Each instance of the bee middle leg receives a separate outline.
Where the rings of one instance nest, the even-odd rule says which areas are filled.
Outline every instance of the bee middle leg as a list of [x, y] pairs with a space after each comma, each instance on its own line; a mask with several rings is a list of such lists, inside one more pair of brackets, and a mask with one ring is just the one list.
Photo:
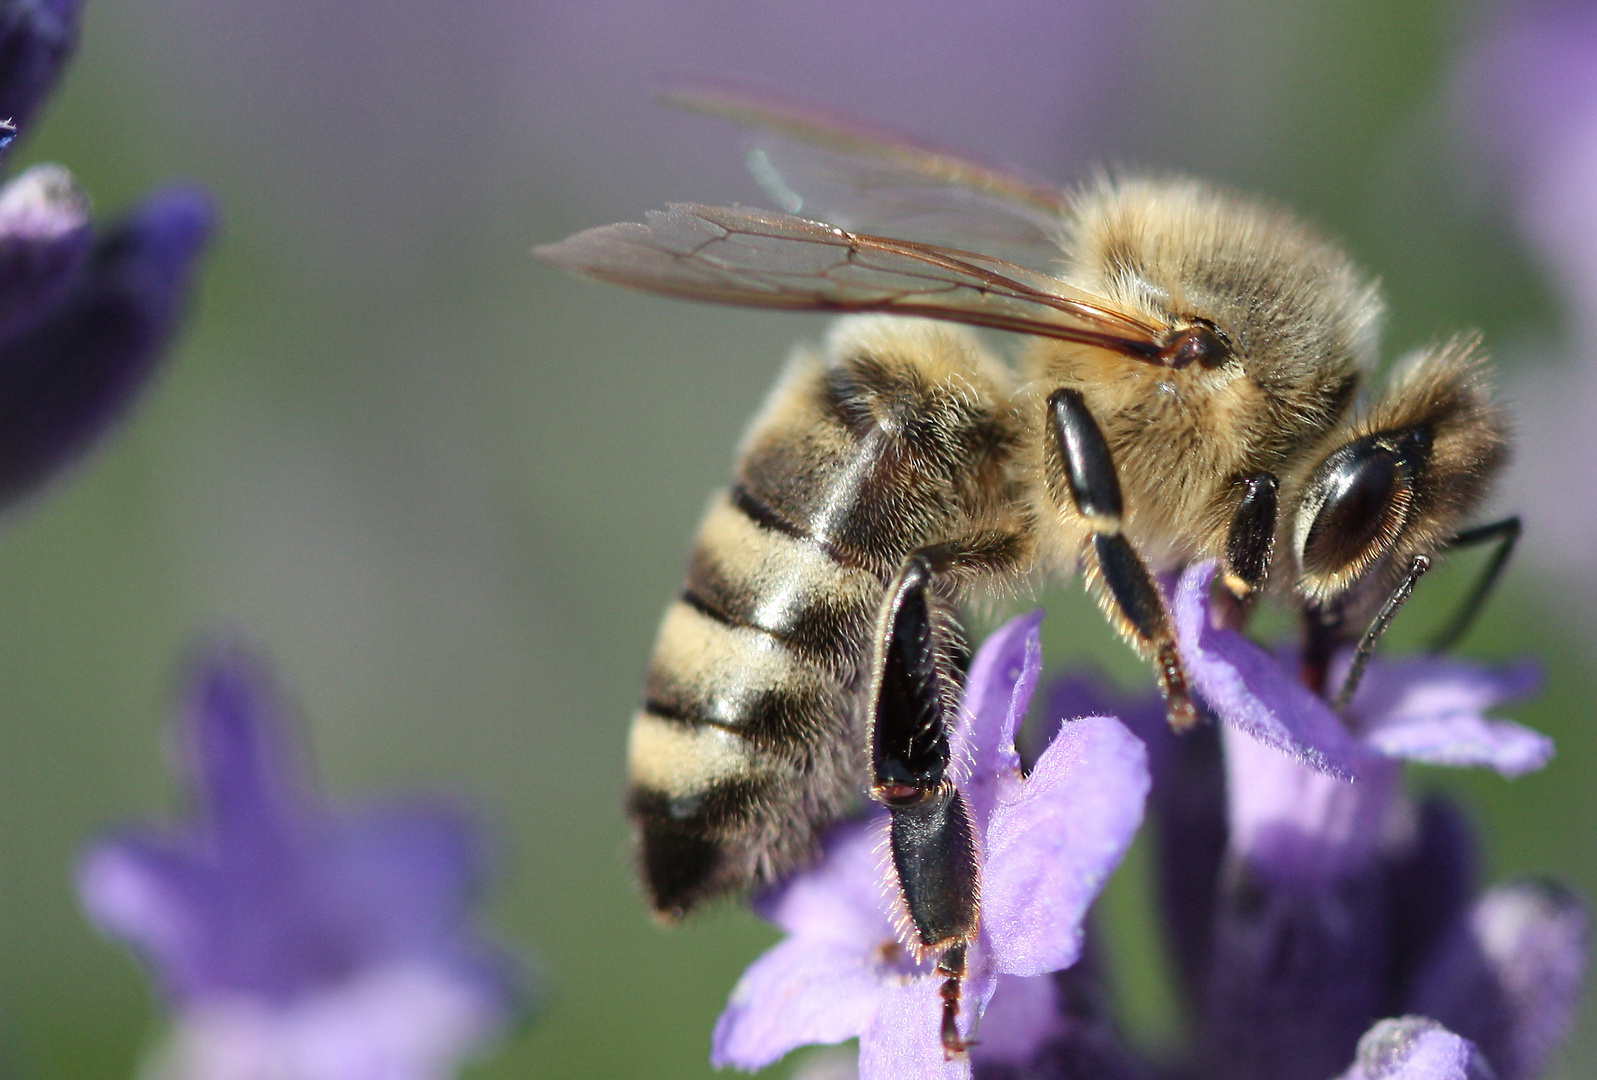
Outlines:
[[977, 936], [980, 884], [975, 828], [967, 802], [949, 776], [951, 728], [960, 692], [952, 658], [957, 629], [938, 601], [934, 583], [940, 575], [957, 574], [973, 560], [997, 554], [1003, 545], [994, 537], [973, 545], [941, 545], [912, 552], [895, 576], [881, 610], [875, 635], [869, 713], [872, 766], [871, 797], [888, 808], [891, 856], [903, 903], [923, 951], [940, 953], [937, 972], [943, 976], [941, 1038], [945, 1054], [952, 1061], [972, 1045], [960, 1035], [958, 1020], [968, 944]]
[[1102, 601], [1115, 617], [1122, 634], [1145, 654], [1153, 658], [1170, 726], [1178, 732], [1192, 728], [1197, 718], [1167, 609], [1149, 569], [1122, 532], [1123, 506], [1120, 483], [1106, 439], [1079, 392], [1065, 387], [1048, 397], [1049, 418], [1074, 505], [1091, 529], [1092, 556], [1103, 591]]

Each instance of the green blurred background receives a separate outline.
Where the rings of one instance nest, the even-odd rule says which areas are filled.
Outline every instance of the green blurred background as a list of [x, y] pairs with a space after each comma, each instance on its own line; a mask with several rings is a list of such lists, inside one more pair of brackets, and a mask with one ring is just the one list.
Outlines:
[[[775, 935], [742, 911], [720, 910], [670, 933], [649, 923], [636, 896], [619, 808], [626, 724], [662, 602], [673, 592], [703, 499], [726, 479], [732, 445], [794, 339], [821, 334], [823, 320], [684, 306], [568, 280], [528, 258], [529, 246], [678, 199], [754, 202], [732, 129], [655, 109], [660, 78], [733, 75], [1070, 180], [1102, 160], [1187, 169], [1270, 194], [1338, 235], [1385, 280], [1393, 310], [1388, 353], [1455, 326], [1480, 325], [1514, 364], [1556, 363], [1519, 343], [1558, 340], [1558, 312], [1460, 145], [1452, 63], [1482, 19], [1476, 7], [1415, 0], [1005, 5], [987, 31], [977, 5], [594, 4], [583, 8], [451, 0], [91, 0], [79, 56], [53, 105], [11, 164], [54, 159], [70, 166], [108, 214], [167, 176], [194, 177], [218, 194], [226, 223], [181, 347], [123, 429], [41, 497], [11, 513], [0, 539], [0, 1064], [11, 1077], [127, 1077], [160, 1025], [144, 979], [129, 957], [85, 926], [69, 886], [73, 854], [103, 826], [180, 812], [165, 752], [176, 673], [199, 633], [243, 633], [266, 650], [298, 705], [321, 777], [340, 798], [409, 790], [455, 793], [483, 812], [502, 856], [485, 923], [536, 964], [548, 993], [535, 1020], [471, 1075], [606, 1078], [705, 1076], [709, 1029], [739, 971]], [[1520, 781], [1424, 772], [1417, 781], [1461, 791], [1484, 831], [1492, 875], [1548, 871], [1597, 896], [1590, 725], [1593, 643], [1583, 597], [1528, 560], [1518, 565], [1467, 652], [1545, 658], [1548, 692], [1514, 714], [1557, 738], [1560, 756], [1546, 773]], [[1140, 1038], [1175, 1038], [1135, 856], [1112, 886], [1105, 915], [1118, 992]], [[1144, 678], [1073, 589], [1047, 595], [1049, 662], [1091, 657], [1131, 679]], [[1459, 573], [1417, 599], [1395, 636], [1413, 642]], [[1597, 1047], [1591, 1014], [1563, 1073]]]

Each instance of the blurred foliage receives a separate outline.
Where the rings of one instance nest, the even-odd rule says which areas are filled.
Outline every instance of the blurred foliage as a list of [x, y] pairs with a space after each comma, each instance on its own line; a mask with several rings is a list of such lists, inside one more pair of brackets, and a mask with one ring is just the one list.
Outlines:
[[[341, 798], [415, 789], [451, 793], [478, 807], [497, 831], [504, 866], [489, 898], [491, 926], [533, 960], [553, 990], [533, 1023], [472, 1075], [607, 1078], [705, 1076], [709, 1028], [742, 966], [775, 935], [730, 907], [669, 933], [650, 925], [636, 897], [619, 809], [625, 732], [644, 658], [706, 494], [725, 480], [732, 445], [792, 340], [821, 333], [820, 319], [694, 308], [569, 281], [527, 259], [528, 246], [674, 198], [738, 198], [719, 190], [659, 190], [613, 132], [495, 141], [524, 113], [560, 108], [507, 82], [469, 93], [473, 37], [404, 32], [412, 8], [449, 30], [468, 18], [478, 33], [509, 6], [287, 3], [269, 13], [197, 0], [92, 0], [81, 55], [38, 132], [11, 161], [62, 160], [111, 214], [169, 174], [193, 176], [217, 191], [227, 222], [189, 332], [163, 377], [115, 440], [7, 522], [0, 555], [0, 1048], [8, 1075], [41, 1078], [130, 1076], [158, 1014], [134, 963], [85, 927], [70, 889], [73, 854], [99, 827], [174, 810], [163, 752], [175, 674], [198, 632], [242, 632], [262, 644], [300, 704], [322, 777]], [[1473, 10], [1433, 0], [1148, 3], [1088, 158], [1194, 171], [1263, 193], [1321, 223], [1386, 281], [1399, 348], [1452, 326], [1482, 325], [1494, 342], [1551, 319], [1544, 288], [1494, 220], [1488, 189], [1463, 175], [1447, 93], [1451, 59], [1472, 28]], [[1518, 568], [1466, 650], [1483, 656], [1541, 655], [1548, 666], [1548, 692], [1515, 715], [1557, 738], [1561, 757], [1546, 774], [1507, 784], [1489, 775], [1421, 774], [1465, 798], [1482, 824], [1493, 873], [1551, 872], [1597, 894], [1589, 781], [1592, 642], [1560, 625], [1531, 570]], [[1152, 1040], [1170, 1036], [1169, 1002], [1153, 986], [1158, 961], [1133, 858], [1104, 918], [1135, 1029]], [[1093, 659], [1134, 679], [1142, 676], [1073, 587], [1047, 593], [1049, 660]], [[307, 70], [254, 48], [248, 17], [208, 38], [235, 8], [255, 19], [293, 20], [323, 67]], [[573, 171], [575, 140], [612, 140], [632, 185]], [[1450, 586], [1428, 582], [1404, 624], [1432, 619]], [[736, 161], [736, 135], [675, 117], [688, 130]], [[1570, 1062], [1597, 1050], [1590, 1014]], [[775, 85], [795, 97], [827, 100], [826, 86]], [[608, 61], [602, 39], [590, 59], [600, 79]], [[329, 77], [352, 49], [348, 85]], [[719, 6], [735, 37], [742, 6]], [[922, 116], [917, 130], [938, 137], [938, 116]]]

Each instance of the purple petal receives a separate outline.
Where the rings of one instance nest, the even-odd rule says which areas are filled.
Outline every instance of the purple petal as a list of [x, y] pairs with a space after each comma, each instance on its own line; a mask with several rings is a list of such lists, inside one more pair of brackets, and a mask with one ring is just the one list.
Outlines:
[[173, 188], [152, 197], [98, 241], [73, 290], [48, 317], [0, 345], [0, 505], [8, 504], [84, 449], [120, 414], [149, 374], [171, 336], [185, 303], [198, 255], [212, 229], [213, 212], [208, 198], [193, 189]]
[[885, 812], [875, 812], [866, 821], [846, 823], [835, 828], [823, 843], [824, 856], [813, 867], [757, 897], [754, 904], [757, 913], [788, 933], [852, 945], [864, 952], [885, 940], [896, 940], [896, 934], [887, 913], [888, 885]]
[[1496, 887], [1484, 894], [1437, 950], [1434, 958], [1416, 981], [1409, 1007], [1433, 1017], [1477, 1043], [1496, 1068], [1501, 1080], [1526, 1080], [1541, 1073], [1570, 1029], [1584, 979], [1588, 920], [1582, 904], [1562, 887], [1538, 882], [1526, 882]]
[[1227, 723], [1316, 770], [1348, 780], [1357, 775], [1363, 754], [1325, 702], [1306, 688], [1276, 658], [1239, 633], [1211, 625], [1208, 597], [1216, 563], [1207, 561], [1184, 570], [1177, 587], [1173, 610], [1182, 656], [1193, 685], [1214, 712]]
[[479, 984], [438, 969], [402, 964], [361, 973], [332, 989], [281, 1005], [236, 997], [179, 1010], [171, 1034], [140, 1073], [158, 1078], [292, 1078], [299, 1080], [438, 1080], [458, 1075], [461, 1061], [476, 1056], [492, 1038], [502, 1033], [507, 1019], [496, 998]]
[[477, 828], [462, 812], [440, 804], [418, 803], [368, 809], [341, 825], [329, 839], [328, 892], [358, 914], [368, 947], [377, 953], [422, 955], [452, 941], [466, 928], [489, 865]]
[[983, 926], [995, 969], [1003, 974], [1038, 975], [1070, 966], [1080, 953], [1084, 915], [1125, 852], [1140, 822], [1149, 785], [1146, 749], [1119, 721], [1095, 716], [1065, 724], [1024, 783], [1002, 792], [987, 828], [983, 884]]
[[27, 131], [38, 107], [54, 85], [76, 44], [79, 3], [74, 0], [5, 0], [0, 5], [0, 117], [13, 121], [19, 130]]
[[76, 888], [88, 918], [100, 932], [128, 943], [156, 975], [165, 994], [179, 1001], [199, 991], [207, 981], [206, 947], [209, 934], [204, 917], [210, 908], [209, 883], [203, 870], [185, 857], [143, 837], [129, 836], [96, 843], [80, 857], [76, 872]]
[[[942, 1004], [939, 992], [942, 979], [923, 977], [883, 987], [877, 1012], [861, 1035], [859, 1067], [860, 1080], [968, 1080], [972, 1072], [969, 1058], [946, 1061], [940, 1035]], [[993, 994], [995, 979], [977, 974], [965, 981], [961, 1013], [961, 1032], [969, 1032], [972, 1016], [980, 1015]]]
[[868, 952], [846, 944], [806, 937], [788, 937], [761, 956], [743, 973], [715, 1027], [712, 1039], [711, 1064], [718, 1068], [735, 1067], [753, 1071], [767, 1066], [802, 1045], [835, 1043], [860, 1035], [874, 1017], [884, 993], [883, 974], [870, 961]]
[[66, 170], [54, 165], [40, 165], [28, 170], [0, 188], [0, 341], [13, 336], [43, 317], [62, 301], [84, 266], [92, 241], [87, 199]]
[[1307, 888], [1350, 872], [1359, 873], [1374, 862], [1382, 834], [1382, 826], [1397, 795], [1401, 770], [1396, 762], [1375, 758], [1365, 760], [1359, 781], [1351, 783], [1309, 767], [1231, 727], [1222, 732], [1228, 782], [1229, 843], [1233, 852], [1246, 858], [1255, 871], [1275, 882], [1295, 882]]
[[1044, 613], [1040, 610], [1013, 619], [989, 636], [975, 656], [970, 669], [958, 725], [950, 744], [954, 759], [969, 766], [968, 780], [962, 784], [975, 822], [984, 823], [990, 814], [1001, 777], [1019, 777], [1021, 762], [1015, 747], [1016, 734], [1026, 715], [1041, 669], [1040, 623]]
[[1487, 718], [1483, 713], [1492, 706], [1532, 694], [1540, 684], [1539, 671], [1530, 663], [1499, 671], [1451, 659], [1424, 657], [1372, 666], [1352, 706], [1353, 717], [1361, 723], [1364, 744], [1384, 756], [1437, 765], [1490, 767], [1511, 778], [1543, 767], [1552, 756], [1554, 746], [1549, 738], [1512, 722]]
[[1418, 1015], [1379, 1021], [1359, 1040], [1355, 1064], [1342, 1076], [1341, 1080], [1492, 1080], [1493, 1071], [1471, 1042], [1451, 1033], [1433, 1020]]
[[1048, 1040], [1058, 1034], [1062, 1026], [1060, 1006], [1054, 976], [1028, 977], [1002, 975], [997, 978], [994, 992], [980, 1023], [977, 1043], [971, 1052], [973, 1066], [979, 1071], [984, 1066], [1006, 1064], [1019, 1067], [1027, 1065]]
[[197, 664], [185, 710], [183, 738], [189, 785], [210, 826], [222, 837], [237, 837], [240, 844], [259, 843], [290, 830], [306, 794], [299, 764], [283, 738], [283, 711], [265, 667], [237, 647], [215, 649]]
[[[481, 941], [469, 925], [470, 907], [482, 874], [482, 856], [470, 829], [459, 815], [426, 805], [334, 817], [312, 796], [288, 750], [282, 715], [262, 667], [237, 651], [212, 654], [195, 672], [182, 732], [198, 821], [157, 837], [147, 832], [101, 843], [85, 854], [77, 876], [83, 903], [99, 929], [132, 945], [177, 1006], [190, 1018], [227, 1001], [268, 1018], [317, 1013], [324, 1005], [348, 1022], [348, 1006], [362, 1012], [435, 990], [452, 1002], [474, 1001], [474, 1029], [488, 1030], [509, 1016], [519, 990], [508, 958]], [[350, 995], [363, 986], [382, 1000], [358, 1002]], [[370, 1046], [351, 1051], [392, 1047], [379, 1031]]]
[[1174, 958], [1186, 998], [1195, 1003], [1207, 979], [1216, 881], [1227, 844], [1226, 785], [1217, 724], [1205, 724], [1179, 736], [1170, 730], [1163, 701], [1156, 693], [1127, 695], [1113, 691], [1103, 679], [1071, 676], [1058, 680], [1049, 690], [1045, 716], [1072, 718], [1090, 715], [1118, 716], [1147, 747], [1152, 784], [1148, 807], [1166, 944]]

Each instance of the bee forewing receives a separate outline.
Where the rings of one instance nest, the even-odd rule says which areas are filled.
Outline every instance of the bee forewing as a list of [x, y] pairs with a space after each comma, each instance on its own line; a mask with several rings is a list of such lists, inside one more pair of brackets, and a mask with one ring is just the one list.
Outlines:
[[821, 219], [850, 229], [999, 254], [1030, 266], [1044, 267], [1059, 260], [1058, 235], [1067, 197], [1049, 183], [987, 165], [848, 118], [745, 91], [702, 87], [676, 90], [664, 96], [667, 103], [690, 112], [729, 120], [756, 133], [747, 157], [748, 168], [767, 195], [785, 212]]
[[781, 213], [675, 204], [666, 211], [649, 213], [647, 223], [622, 223], [583, 231], [562, 242], [534, 249], [537, 257], [580, 275], [675, 297], [759, 307], [916, 315], [1085, 343], [1143, 358], [1159, 353], [1162, 329], [1104, 299], [1071, 288], [1057, 279], [989, 256], [913, 242], [849, 232], [837, 227]]

